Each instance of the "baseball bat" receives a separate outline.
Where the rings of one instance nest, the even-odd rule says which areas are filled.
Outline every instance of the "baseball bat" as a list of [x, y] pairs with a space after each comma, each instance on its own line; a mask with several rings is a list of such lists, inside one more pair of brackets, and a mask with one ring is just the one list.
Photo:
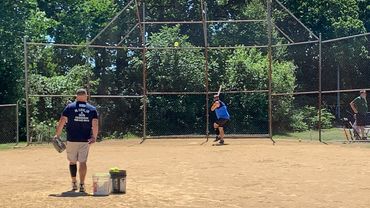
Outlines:
[[222, 85], [220, 85], [217, 95], [218, 97], [220, 95], [222, 87]]

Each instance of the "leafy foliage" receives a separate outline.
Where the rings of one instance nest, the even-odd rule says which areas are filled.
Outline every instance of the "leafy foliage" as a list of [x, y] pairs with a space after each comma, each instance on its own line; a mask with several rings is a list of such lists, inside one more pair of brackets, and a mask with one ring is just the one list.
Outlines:
[[[314, 129], [314, 130], [318, 129], [319, 123], [318, 110], [314, 107], [310, 106], [306, 106], [303, 108], [301, 108], [293, 111], [292, 119], [291, 123], [291, 127], [293, 131], [304, 131]], [[326, 129], [331, 128], [333, 125], [333, 121], [335, 118], [333, 115], [324, 108], [325, 109], [321, 109], [321, 128]]]
[[[234, 53], [229, 55], [227, 62], [226, 75], [226, 85], [228, 89], [247, 90], [263, 90], [268, 89], [268, 61], [263, 53], [255, 49], [238, 49], [234, 51]], [[243, 114], [237, 114], [233, 115], [234, 119], [246, 126], [254, 126], [258, 129], [257, 125], [266, 124], [263, 126], [267, 127], [268, 117], [268, 100], [267, 93], [255, 93], [251, 95], [241, 95], [233, 96], [230, 102], [233, 103], [234, 112], [243, 112]], [[295, 74], [294, 76], [295, 67], [292, 62], [286, 61], [274, 61], [272, 78], [273, 88], [273, 92], [293, 92], [295, 85]], [[278, 99], [273, 104], [273, 122], [276, 124], [281, 123], [274, 126], [284, 128], [283, 122], [289, 113], [293, 99], [291, 96], [287, 96], [282, 99]]]
[[[172, 50], [150, 50], [147, 54], [148, 66], [148, 88], [155, 91], [200, 91], [204, 90], [204, 61], [203, 54], [198, 50], [179, 50], [176, 49]], [[179, 26], [173, 27], [163, 27], [158, 33], [152, 34], [148, 44], [149, 46], [158, 47], [171, 47], [175, 42], [179, 42], [180, 47], [192, 47], [191, 43], [187, 42], [188, 38], [186, 35], [181, 35]]]
[[[165, 92], [182, 91], [202, 91], [205, 89], [204, 82], [205, 78], [204, 71], [204, 61], [203, 54], [198, 50], [181, 50], [175, 49], [173, 50], [151, 50], [147, 52], [148, 70], [148, 87], [149, 91]], [[150, 133], [151, 135], [165, 134], [169, 132], [173, 132], [194, 133], [192, 132], [185, 132], [193, 128], [198, 134], [204, 132], [204, 107], [203, 109], [204, 101], [193, 96], [159, 97], [150, 96], [148, 106], [149, 110], [148, 117]], [[174, 42], [179, 42], [179, 47], [192, 47], [191, 43], [189, 43], [187, 35], [180, 35], [180, 26], [164, 27], [157, 33], [152, 34], [151, 38], [148, 43], [149, 46], [162, 47], [169, 47], [173, 46]], [[166, 123], [166, 128], [165, 133], [159, 126]]]
[[[30, 89], [31, 93], [38, 95], [74, 95], [76, 90], [80, 88], [87, 88], [88, 83], [92, 92], [96, 91], [96, 88], [99, 83], [99, 79], [94, 79], [92, 75], [92, 70], [90, 66], [82, 65], [84, 66], [76, 66], [71, 69], [71, 71], [64, 76], [56, 76], [48, 77], [37, 74], [32, 74], [30, 77]], [[74, 98], [68, 97], [58, 97], [54, 98], [46, 97], [33, 97], [31, 100], [31, 105], [33, 106], [31, 114], [32, 116], [31, 125], [38, 129], [40, 128], [43, 129], [44, 124], [37, 124], [43, 122], [47, 126], [50, 124], [54, 124], [60, 114], [61, 110], [66, 106], [68, 100]]]

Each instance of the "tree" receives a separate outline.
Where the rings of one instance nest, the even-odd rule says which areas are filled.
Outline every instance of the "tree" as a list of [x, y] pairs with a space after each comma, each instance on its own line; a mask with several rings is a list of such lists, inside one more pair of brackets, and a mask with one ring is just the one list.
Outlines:
[[[227, 62], [226, 73], [226, 87], [231, 89], [248, 90], [263, 90], [268, 88], [268, 62], [266, 56], [261, 52], [256, 49], [236, 49], [234, 53], [229, 55]], [[268, 98], [266, 92], [256, 93], [246, 94], [238, 94], [229, 98], [231, 113], [234, 121], [238, 123], [234, 130], [236, 132], [240, 131], [240, 127], [245, 129], [249, 128], [251, 132], [258, 133], [264, 133], [268, 132]], [[274, 61], [273, 66], [274, 70], [272, 76], [273, 92], [293, 92], [295, 85], [295, 67], [293, 63], [289, 61]], [[293, 96], [275, 97], [273, 104], [273, 127], [285, 129], [289, 126], [289, 113], [291, 112]]]
[[358, 1], [359, 11], [359, 15], [360, 19], [364, 22], [366, 30], [367, 31], [369, 32], [370, 30], [370, 0], [360, 0], [362, 1]]
[[322, 33], [323, 39], [327, 39], [332, 38], [361, 33], [365, 31], [363, 22], [359, 18], [359, 9], [356, 0], [319, 0], [307, 1], [301, 0], [297, 1], [289, 0], [283, 0], [282, 2], [306, 25], [313, 30], [313, 32], [317, 34]]
[[23, 75], [23, 38], [25, 34], [26, 24], [25, 24], [30, 12], [30, 8], [34, 8], [36, 2], [32, 0], [22, 1], [4, 0], [0, 2], [0, 52], [0, 103], [14, 103], [21, 99], [22, 95], [22, 89], [23, 83], [21, 82]]
[[[149, 46], [160, 47], [172, 47], [176, 41], [179, 43], [179, 47], [171, 50], [149, 50], [147, 54], [148, 70], [148, 79], [147, 81], [148, 91], [161, 92], [177, 91], [182, 92], [205, 91], [205, 85], [204, 62], [204, 56], [199, 49], [189, 50], [180, 48], [193, 46], [188, 41], [188, 36], [180, 34], [180, 26], [164, 27], [157, 33], [152, 34], [148, 44]], [[148, 118], [149, 134], [155, 135], [162, 134], [173, 134], [204, 133], [205, 127], [204, 112], [205, 114], [205, 100], [200, 96], [181, 95], [177, 96], [150, 96], [148, 106]], [[159, 127], [161, 125], [166, 125], [165, 129]]]
[[[30, 90], [33, 94], [44, 95], [74, 95], [76, 90], [80, 88], [86, 88], [89, 84], [92, 93], [96, 92], [96, 88], [99, 83], [99, 79], [94, 78], [91, 67], [86, 65], [79, 66], [77, 65], [71, 69], [69, 73], [65, 75], [53, 76], [49, 77], [38, 74], [30, 74]], [[37, 133], [42, 133], [46, 126], [50, 126], [54, 127], [56, 122], [60, 115], [60, 113], [64, 108], [68, 100], [72, 100], [74, 97], [33, 97], [30, 99], [31, 111], [31, 124], [34, 128], [32, 130]]]
[[[344, 0], [319, 0], [307, 1], [301, 0], [297, 1], [289, 0], [283, 0], [284, 4], [306, 25], [316, 34], [322, 33], [323, 40], [358, 34], [366, 32], [366, 25], [368, 21], [367, 15], [368, 7], [368, 1]], [[337, 77], [337, 71], [340, 70], [341, 80], [339, 81], [341, 89], [364, 88], [368, 87], [367, 83], [357, 81], [365, 79], [370, 75], [368, 70], [369, 60], [369, 40], [365, 37], [322, 44], [322, 59], [323, 66], [322, 83], [322, 90], [333, 90], [337, 89], [337, 80], [333, 77]], [[311, 77], [314, 81], [314, 83], [318, 83], [318, 45], [311, 45], [296, 47], [289, 47], [289, 55], [293, 58], [295, 63], [298, 67], [297, 76], [297, 83], [301, 91], [318, 90], [318, 85], [312, 85], [312, 80], [306, 77]], [[327, 104], [333, 104], [336, 102], [333, 96], [333, 99], [326, 99]], [[342, 101], [347, 104], [350, 100], [346, 99]], [[309, 103], [302, 103], [303, 106]], [[289, 27], [289, 23], [285, 26]]]

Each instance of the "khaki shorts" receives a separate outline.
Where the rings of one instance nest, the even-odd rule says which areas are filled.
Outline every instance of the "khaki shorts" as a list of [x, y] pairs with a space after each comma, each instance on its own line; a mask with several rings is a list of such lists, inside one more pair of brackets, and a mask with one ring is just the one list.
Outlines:
[[67, 158], [70, 162], [75, 163], [78, 161], [79, 162], [87, 162], [88, 155], [89, 151], [89, 144], [86, 142], [71, 142], [67, 141], [66, 151], [67, 153]]

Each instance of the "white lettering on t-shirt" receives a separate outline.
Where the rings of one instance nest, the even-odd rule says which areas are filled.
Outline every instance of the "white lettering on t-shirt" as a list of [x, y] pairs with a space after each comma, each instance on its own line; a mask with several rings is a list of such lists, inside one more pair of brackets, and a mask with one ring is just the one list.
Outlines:
[[74, 121], [77, 122], [89, 122], [89, 118], [87, 117], [86, 117], [85, 113], [89, 113], [90, 111], [90, 110], [82, 108], [77, 108], [79, 109], [75, 109], [76, 114], [78, 112], [79, 112], [78, 116], [75, 116]]

